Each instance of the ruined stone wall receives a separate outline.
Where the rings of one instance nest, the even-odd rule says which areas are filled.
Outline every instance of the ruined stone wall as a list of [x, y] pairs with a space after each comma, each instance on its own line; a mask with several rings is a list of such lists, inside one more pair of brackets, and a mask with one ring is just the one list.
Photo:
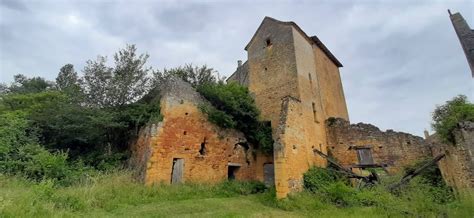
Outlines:
[[459, 124], [457, 129], [454, 131], [455, 139], [455, 144], [450, 144], [440, 143], [440, 141], [436, 135], [430, 136], [428, 139], [432, 145], [433, 155], [437, 155], [445, 152], [446, 156], [438, 164], [443, 177], [447, 184], [453, 187], [461, 195], [469, 194], [474, 196], [474, 126], [474, 122], [464, 122]]
[[392, 130], [382, 131], [373, 125], [360, 123], [358, 124], [352, 124], [342, 119], [331, 119], [327, 121], [328, 131], [328, 152], [344, 166], [350, 167], [359, 163], [357, 152], [356, 148], [370, 148], [374, 162], [375, 164], [386, 164], [389, 173], [397, 173], [404, 169], [405, 166], [411, 165], [419, 161], [432, 157], [430, 144], [420, 137], [401, 132], [396, 132]]
[[[132, 147], [134, 162], [139, 165], [138, 169], [145, 169], [142, 177], [146, 184], [159, 183], [170, 183], [174, 159], [179, 158], [184, 160], [183, 177], [183, 182], [197, 182], [216, 183], [227, 179], [229, 165], [236, 166], [240, 169], [235, 171], [235, 178], [239, 180], [263, 180], [263, 163], [272, 163], [272, 157], [265, 156], [254, 150], [252, 145], [246, 144], [246, 140], [243, 134], [234, 130], [224, 130], [207, 121], [207, 117], [201, 112], [198, 106], [206, 102], [189, 84], [177, 79], [172, 79], [166, 84], [161, 101], [161, 112], [164, 118], [161, 123], [142, 128], [138, 141]], [[206, 150], [203, 152], [203, 145]]]
[[244, 64], [240, 65], [241, 61], [239, 59], [239, 64], [236, 70], [227, 80], [227, 82], [235, 82], [239, 84], [244, 86], [248, 86], [249, 82], [249, 67], [247, 61]]
[[286, 197], [288, 193], [292, 192], [299, 191], [303, 188], [303, 174], [308, 170], [310, 166], [314, 165], [313, 158], [308, 158], [308, 156], [313, 157], [312, 152], [308, 151], [308, 145], [304, 144], [306, 135], [305, 134], [306, 128], [300, 123], [304, 122], [304, 116], [302, 116], [302, 108], [301, 101], [292, 97], [287, 97], [283, 99], [281, 107], [282, 109], [279, 126], [277, 130], [276, 139], [274, 146], [275, 174], [275, 179], [276, 193], [278, 198], [282, 198]]

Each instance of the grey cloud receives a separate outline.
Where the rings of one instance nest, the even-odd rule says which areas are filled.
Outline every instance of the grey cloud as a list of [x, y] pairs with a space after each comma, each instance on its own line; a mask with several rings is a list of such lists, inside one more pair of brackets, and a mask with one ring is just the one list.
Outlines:
[[[457, 94], [466, 94], [473, 98], [472, 84], [467, 64], [446, 12], [448, 7], [455, 11], [460, 10], [473, 27], [474, 14], [464, 10], [474, 7], [474, 3], [470, 1], [398, 1], [394, 2], [380, 1], [296, 1], [194, 1], [190, 2], [172, 1], [61, 1], [28, 1], [15, 5], [17, 1], [0, 0], [0, 82], [10, 82], [14, 73], [22, 73], [54, 79], [60, 67], [70, 62], [80, 71], [87, 59], [92, 59], [99, 54], [108, 56], [127, 43], [135, 43], [140, 52], [149, 52], [149, 64], [155, 68], [172, 67], [186, 63], [205, 64], [218, 70], [223, 75], [228, 76], [234, 71], [237, 59], [247, 59], [243, 48], [255, 31], [265, 15], [278, 19], [295, 21], [308, 34], [317, 35], [345, 66], [341, 71], [351, 122], [370, 122], [382, 128], [409, 132], [421, 135], [424, 128], [429, 128], [430, 114], [436, 104], [440, 104]], [[24, 17], [18, 9], [29, 9], [29, 15]]]
[[22, 1], [18, 0], [0, 0], [0, 5], [1, 7], [5, 7], [14, 10], [23, 11], [27, 11], [27, 7], [26, 6]]

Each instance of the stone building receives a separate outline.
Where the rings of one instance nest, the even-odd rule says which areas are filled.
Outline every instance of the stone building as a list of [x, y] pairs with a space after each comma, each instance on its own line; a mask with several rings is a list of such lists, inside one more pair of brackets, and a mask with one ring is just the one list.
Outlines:
[[179, 80], [171, 80], [162, 88], [161, 111], [164, 117], [163, 121], [142, 128], [137, 142], [132, 145], [132, 154], [131, 163], [140, 173], [140, 177], [146, 184], [159, 183], [202, 182], [214, 183], [228, 179], [259, 180], [275, 186], [278, 198], [286, 197], [288, 193], [303, 189], [303, 174], [312, 166], [326, 167], [327, 161], [314, 152], [316, 151], [331, 155], [348, 168], [359, 169], [373, 165], [382, 165], [393, 173], [414, 162], [431, 156], [429, 145], [422, 138], [392, 131], [383, 132], [371, 125], [362, 124], [350, 125], [339, 69], [343, 65], [316, 36], [308, 36], [295, 22], [283, 22], [266, 16], [245, 48], [249, 59], [243, 63], [239, 60], [237, 70], [229, 77], [228, 82], [235, 82], [248, 87], [261, 113], [260, 119], [271, 124], [273, 138], [275, 142], [273, 155], [265, 155], [254, 150], [254, 146], [249, 144], [242, 133], [234, 130], [222, 129], [207, 121], [206, 117], [199, 109], [199, 105], [206, 102], [189, 84]]
[[[209, 122], [198, 106], [206, 102], [194, 89], [191, 85], [177, 78], [172, 78], [163, 85], [161, 92], [161, 113], [164, 117], [162, 121], [157, 123], [148, 125], [141, 130], [137, 141], [132, 146], [131, 165], [138, 171], [140, 180], [147, 184], [160, 183], [166, 184], [188, 182], [199, 182], [214, 183], [229, 179], [248, 180], [258, 180], [273, 184], [272, 165], [273, 159], [254, 150], [252, 145], [248, 144], [242, 133], [231, 129], [222, 129]], [[264, 168], [268, 170], [264, 176]]]
[[326, 161], [312, 152], [314, 148], [326, 153], [326, 135], [325, 120], [330, 117], [349, 119], [340, 76], [339, 69], [342, 65], [337, 59], [316, 36], [309, 37], [300, 27], [293, 22], [283, 22], [266, 16], [245, 48], [249, 59], [242, 65], [236, 71], [227, 81], [235, 81], [248, 87], [250, 92], [254, 95], [257, 107], [261, 110], [263, 120], [271, 122], [275, 142], [274, 149], [275, 184], [278, 197], [285, 197], [289, 192], [298, 190], [302, 188], [302, 175], [312, 166], [326, 166]]

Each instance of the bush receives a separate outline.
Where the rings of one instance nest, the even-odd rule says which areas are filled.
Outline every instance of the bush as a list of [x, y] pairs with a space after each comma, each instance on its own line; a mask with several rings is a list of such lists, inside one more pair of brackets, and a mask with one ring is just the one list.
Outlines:
[[433, 121], [432, 126], [435, 131], [442, 141], [446, 143], [455, 143], [454, 138], [453, 131], [461, 121], [469, 121], [474, 122], [474, 105], [468, 101], [467, 97], [463, 95], [460, 95], [447, 102], [443, 105], [437, 106], [433, 114]]
[[342, 173], [336, 171], [329, 168], [325, 168], [313, 167], [308, 170], [303, 176], [304, 184], [305, 189], [315, 193], [319, 192], [323, 192], [328, 189], [328, 187], [332, 184], [339, 182], [346, 182]]
[[[452, 202], [454, 199], [454, 193], [451, 187], [447, 186], [441, 174], [440, 168], [436, 165], [431, 165], [420, 173], [415, 179], [412, 183], [419, 186], [418, 189], [422, 189], [425, 194], [430, 197], [432, 201], [439, 203], [443, 203]], [[425, 164], [431, 160], [423, 160], [418, 162], [411, 166], [405, 168], [405, 173], [412, 172]]]
[[67, 154], [63, 152], [50, 152], [38, 144], [35, 134], [28, 133], [28, 123], [21, 113], [13, 112], [0, 114], [0, 172], [7, 174], [12, 174], [23, 175], [30, 179], [38, 181], [45, 179], [52, 179], [61, 180], [68, 176], [69, 170], [67, 162]]
[[211, 106], [201, 106], [201, 110], [208, 115], [209, 121], [223, 128], [234, 128], [244, 133], [250, 142], [256, 144], [261, 151], [268, 153], [273, 152], [273, 141], [271, 133], [271, 126], [264, 122], [260, 122], [259, 119], [260, 113], [252, 97], [251, 97], [247, 88], [235, 83], [226, 84], [222, 83], [208, 83], [198, 86], [197, 91], [203, 96], [213, 105]]

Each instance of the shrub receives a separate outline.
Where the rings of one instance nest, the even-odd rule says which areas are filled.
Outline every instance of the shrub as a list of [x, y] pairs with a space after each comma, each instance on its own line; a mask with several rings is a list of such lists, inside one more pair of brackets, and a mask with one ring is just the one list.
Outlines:
[[465, 121], [469, 121], [474, 122], [474, 105], [468, 101], [467, 97], [463, 95], [460, 95], [447, 102], [443, 105], [437, 106], [432, 116], [433, 119], [432, 126], [442, 141], [446, 143], [455, 143], [454, 138], [453, 131], [457, 126], [459, 122]]
[[328, 189], [328, 187], [332, 184], [339, 182], [344, 181], [344, 177], [343, 176], [340, 172], [333, 170], [329, 168], [325, 168], [313, 167], [308, 170], [303, 177], [305, 190], [306, 189], [314, 193], [319, 192], [323, 192]]
[[260, 113], [252, 97], [251, 97], [247, 88], [238, 84], [234, 83], [225, 84], [221, 82], [219, 83], [208, 83], [198, 86], [197, 90], [202, 95], [211, 103], [213, 107], [209, 106], [201, 106], [201, 110], [208, 115], [209, 121], [223, 128], [234, 128], [244, 133], [250, 142], [256, 144], [260, 150], [269, 153], [273, 152], [273, 141], [271, 133], [271, 126], [264, 122], [260, 122], [259, 120]]
[[[431, 165], [420, 173], [415, 179], [412, 183], [412, 186], [417, 186], [417, 189], [421, 189], [429, 198], [435, 202], [439, 203], [443, 203], [450, 202], [454, 200], [454, 193], [451, 187], [447, 186], [447, 185], [442, 177], [440, 169], [437, 165]], [[425, 164], [431, 160], [423, 160], [411, 166], [405, 167], [405, 173], [412, 172]]]

